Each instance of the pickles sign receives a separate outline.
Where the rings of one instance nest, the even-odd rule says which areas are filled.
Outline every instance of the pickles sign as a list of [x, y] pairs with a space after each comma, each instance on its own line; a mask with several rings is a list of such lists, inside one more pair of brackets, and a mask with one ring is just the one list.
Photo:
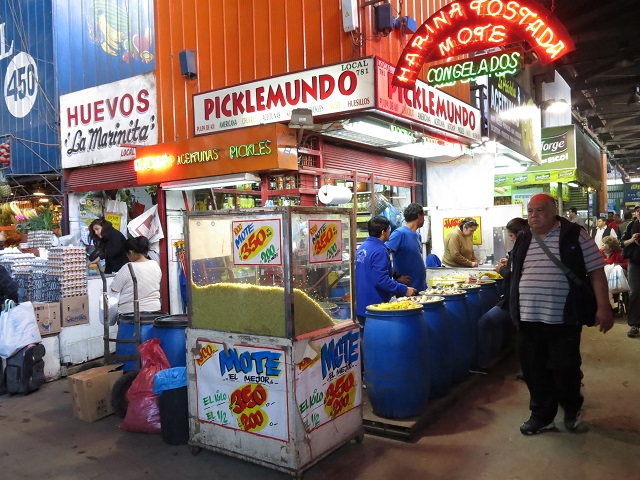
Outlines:
[[282, 244], [281, 224], [279, 218], [268, 219], [232, 221], [232, 230], [234, 261], [234, 265], [282, 265], [282, 256], [281, 258]]
[[338, 262], [342, 261], [342, 222], [339, 220], [319, 220], [315, 219], [308, 222], [309, 228], [309, 263], [321, 263]]

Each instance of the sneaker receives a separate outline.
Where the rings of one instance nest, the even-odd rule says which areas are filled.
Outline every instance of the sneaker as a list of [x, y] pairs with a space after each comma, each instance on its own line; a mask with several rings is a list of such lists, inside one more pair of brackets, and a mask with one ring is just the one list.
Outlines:
[[549, 423], [544, 422], [537, 419], [532, 417], [520, 426], [520, 430], [522, 434], [527, 435], [534, 435], [540, 433], [544, 431], [551, 430], [555, 429], [555, 424], [553, 420]]
[[627, 335], [631, 338], [635, 338], [640, 336], [640, 332], [638, 327], [636, 326], [632, 326]]
[[581, 415], [579, 411], [577, 414], [565, 414], [564, 420], [565, 428], [570, 432], [576, 432], [581, 424]]

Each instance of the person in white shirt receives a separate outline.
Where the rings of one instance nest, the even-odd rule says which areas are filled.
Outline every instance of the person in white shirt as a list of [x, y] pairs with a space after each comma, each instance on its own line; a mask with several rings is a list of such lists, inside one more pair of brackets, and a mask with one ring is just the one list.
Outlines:
[[615, 231], [612, 227], [608, 226], [605, 218], [599, 217], [597, 221], [597, 225], [592, 231], [592, 235], [591, 235], [599, 249], [602, 250], [603, 248], [603, 244], [602, 239], [607, 236], [611, 236], [617, 239], [617, 235]]
[[[161, 308], [160, 287], [162, 272], [157, 262], [150, 260], [147, 256], [149, 249], [149, 243], [146, 237], [141, 236], [127, 239], [124, 247], [128, 258], [133, 267], [137, 283], [139, 307], [139, 312], [158, 312]], [[112, 292], [119, 294], [118, 313], [123, 314], [134, 312], [133, 280], [127, 263], [116, 274], [110, 288]]]

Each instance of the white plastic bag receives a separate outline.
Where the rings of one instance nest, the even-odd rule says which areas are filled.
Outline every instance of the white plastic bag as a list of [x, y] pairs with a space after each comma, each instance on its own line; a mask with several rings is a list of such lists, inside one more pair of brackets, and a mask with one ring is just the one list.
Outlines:
[[606, 268], [605, 266], [605, 272], [607, 276], [608, 282], [608, 288], [611, 293], [621, 293], [628, 292], [630, 288], [623, 269], [620, 265], [616, 264], [609, 266], [612, 268]]
[[17, 305], [11, 300], [6, 300], [0, 318], [0, 357], [5, 358], [9, 358], [22, 348], [33, 343], [39, 343], [42, 339], [39, 331], [33, 306], [31, 302], [24, 302]]
[[107, 293], [103, 293], [103, 297], [101, 297], [101, 301], [99, 303], [99, 317], [100, 321], [104, 326], [104, 311], [105, 297], [107, 306], [108, 318], [109, 325], [112, 326], [116, 324], [118, 317], [118, 310], [119, 296], [110, 295]]

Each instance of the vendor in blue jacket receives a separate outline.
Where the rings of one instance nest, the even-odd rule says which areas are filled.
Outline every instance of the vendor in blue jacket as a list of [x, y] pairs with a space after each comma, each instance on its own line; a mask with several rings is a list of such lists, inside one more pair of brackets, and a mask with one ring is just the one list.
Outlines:
[[390, 221], [380, 214], [371, 218], [367, 223], [369, 236], [357, 250], [355, 268], [356, 314], [358, 320], [363, 327], [365, 321], [366, 307], [370, 305], [389, 301], [392, 296], [411, 296], [416, 294], [416, 290], [394, 279], [389, 252], [385, 244], [390, 235]]
[[405, 225], [398, 228], [393, 231], [386, 243], [387, 248], [392, 251], [393, 261], [393, 267], [400, 277], [399, 280], [404, 283], [404, 279], [408, 277], [409, 281], [405, 283], [411, 286], [419, 292], [426, 290], [426, 269], [425, 262], [422, 255], [422, 241], [420, 233], [417, 230], [423, 226], [425, 219], [422, 205], [415, 203], [411, 203], [404, 210]]

